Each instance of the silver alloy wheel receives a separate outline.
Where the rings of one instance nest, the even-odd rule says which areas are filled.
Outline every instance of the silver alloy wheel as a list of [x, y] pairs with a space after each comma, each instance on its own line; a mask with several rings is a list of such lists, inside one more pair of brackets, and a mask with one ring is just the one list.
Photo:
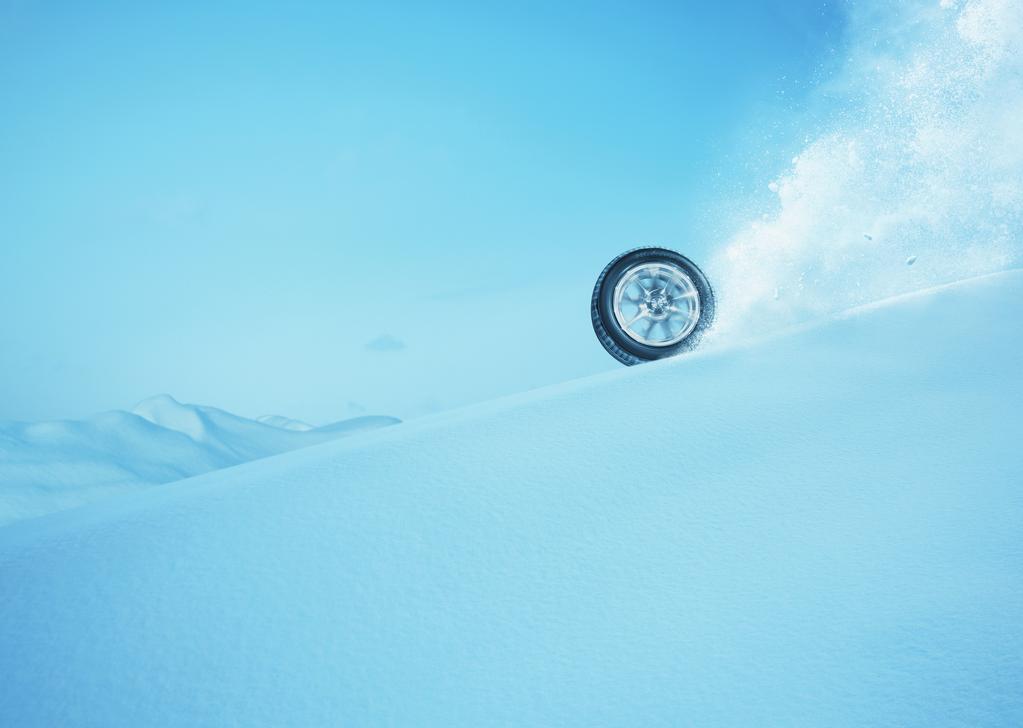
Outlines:
[[612, 301], [614, 315], [620, 327], [629, 337], [642, 344], [657, 347], [671, 346], [683, 340], [695, 329], [700, 318], [700, 303], [698, 290], [689, 276], [678, 267], [665, 262], [639, 264], [627, 270], [621, 277], [615, 288]]

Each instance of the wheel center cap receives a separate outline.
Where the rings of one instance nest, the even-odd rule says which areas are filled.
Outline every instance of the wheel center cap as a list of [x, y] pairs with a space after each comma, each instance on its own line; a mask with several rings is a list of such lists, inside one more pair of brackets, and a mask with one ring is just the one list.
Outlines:
[[646, 300], [646, 305], [649, 312], [655, 316], [660, 316], [665, 314], [669, 305], [668, 299], [662, 291], [648, 296]]

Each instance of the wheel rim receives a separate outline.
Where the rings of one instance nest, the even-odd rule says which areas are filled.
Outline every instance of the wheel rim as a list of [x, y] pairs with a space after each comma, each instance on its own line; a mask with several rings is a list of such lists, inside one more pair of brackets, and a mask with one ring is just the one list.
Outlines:
[[699, 294], [692, 280], [680, 267], [667, 263], [643, 263], [626, 270], [615, 287], [613, 298], [613, 311], [618, 324], [626, 335], [632, 339], [647, 346], [664, 347], [676, 344], [684, 339], [695, 329], [700, 317], [700, 305]]

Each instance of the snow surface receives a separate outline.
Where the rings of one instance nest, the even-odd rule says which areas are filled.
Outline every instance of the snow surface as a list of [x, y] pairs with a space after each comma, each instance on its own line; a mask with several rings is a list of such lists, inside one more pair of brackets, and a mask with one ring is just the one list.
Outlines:
[[903, 297], [760, 342], [637, 367], [274, 457], [0, 528], [0, 714], [8, 725], [303, 725], [616, 725], [1017, 726], [1023, 724], [1023, 347], [1023, 272], [1009, 272]]
[[398, 422], [392, 417], [363, 416], [318, 428], [280, 416], [267, 416], [254, 421], [211, 407], [179, 403], [168, 395], [159, 395], [139, 403], [132, 412], [110, 411], [86, 420], [34, 423], [0, 422], [0, 524], [79, 505], [123, 492], [169, 482]]

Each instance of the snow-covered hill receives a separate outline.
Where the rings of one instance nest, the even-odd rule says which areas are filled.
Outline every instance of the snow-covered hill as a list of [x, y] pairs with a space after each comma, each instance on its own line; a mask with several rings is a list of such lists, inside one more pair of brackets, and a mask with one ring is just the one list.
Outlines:
[[1013, 271], [901, 298], [765, 341], [647, 365], [281, 455], [0, 529], [0, 717], [17, 726], [86, 725], [732, 725], [1023, 725], [1023, 299], [1023, 273]]
[[0, 422], [0, 524], [78, 505], [131, 490], [169, 482], [348, 435], [396, 423], [396, 418], [363, 416], [317, 428], [284, 417], [272, 416], [251, 420], [211, 407], [183, 404], [166, 394], [141, 401], [132, 412], [112, 411], [85, 420], [35, 423]]

